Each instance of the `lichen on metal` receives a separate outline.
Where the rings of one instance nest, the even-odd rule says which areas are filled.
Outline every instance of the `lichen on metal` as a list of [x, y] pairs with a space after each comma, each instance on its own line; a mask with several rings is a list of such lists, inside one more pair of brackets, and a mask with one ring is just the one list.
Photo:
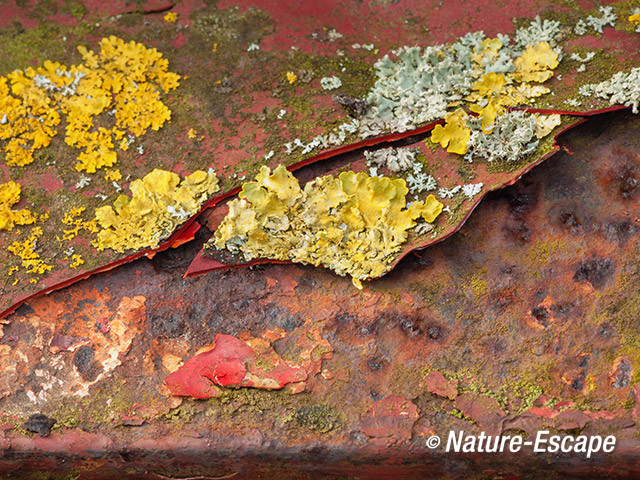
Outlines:
[[15, 225], [25, 225], [34, 223], [36, 219], [32, 212], [26, 209], [15, 210], [11, 207], [20, 201], [21, 185], [13, 181], [8, 182], [0, 185], [0, 230], [12, 230]]
[[217, 176], [212, 172], [196, 171], [181, 180], [179, 175], [165, 170], [155, 169], [144, 177], [131, 182], [130, 187], [133, 196], [120, 195], [113, 206], [105, 205], [95, 210], [95, 217], [100, 227], [93, 245], [99, 250], [109, 248], [117, 252], [157, 247], [161, 241], [165, 239], [180, 225], [199, 211], [203, 204], [219, 189]]
[[329, 175], [316, 178], [301, 188], [297, 180], [282, 164], [272, 173], [268, 167], [263, 167], [254, 182], [245, 183], [239, 197], [229, 204], [230, 211], [216, 232], [215, 239], [208, 246], [242, 254], [247, 261], [257, 258], [270, 258], [326, 266], [341, 275], [350, 275], [355, 285], [361, 289], [361, 280], [378, 277], [384, 273], [407, 238], [409, 230], [416, 225], [415, 220], [420, 217], [431, 224], [442, 211], [443, 205], [430, 194], [424, 202], [416, 201], [407, 207], [406, 200], [408, 189], [404, 180], [385, 177], [371, 177], [364, 173], [344, 172], [337, 178]]
[[[99, 54], [82, 46], [77, 47], [85, 63], [68, 67], [57, 62], [47, 61], [40, 67], [17, 70], [0, 79], [0, 110], [4, 114], [0, 123], [0, 139], [8, 140], [5, 150], [7, 164], [22, 166], [32, 163], [34, 151], [49, 145], [63, 114], [67, 122], [65, 140], [70, 146], [83, 150], [78, 156], [77, 170], [92, 173], [103, 167], [112, 167], [117, 161], [116, 147], [126, 151], [130, 142], [127, 133], [133, 138], [141, 136], [150, 128], [157, 130], [170, 118], [170, 111], [160, 99], [160, 94], [178, 87], [179, 75], [168, 71], [168, 61], [155, 49], [149, 49], [137, 42], [128, 42], [112, 36], [101, 40]], [[115, 120], [112, 128], [106, 128], [96, 119], [107, 111]]]

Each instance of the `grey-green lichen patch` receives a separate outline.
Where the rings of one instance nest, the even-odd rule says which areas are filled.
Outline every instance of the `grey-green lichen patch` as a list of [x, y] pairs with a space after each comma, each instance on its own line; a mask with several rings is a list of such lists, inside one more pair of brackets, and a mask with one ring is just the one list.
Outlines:
[[638, 109], [640, 102], [640, 66], [628, 72], [617, 72], [609, 79], [597, 84], [589, 84], [585, 85], [580, 88], [580, 94], [586, 96], [594, 96], [608, 100], [611, 105], [624, 105], [632, 108], [633, 113], [638, 113]]

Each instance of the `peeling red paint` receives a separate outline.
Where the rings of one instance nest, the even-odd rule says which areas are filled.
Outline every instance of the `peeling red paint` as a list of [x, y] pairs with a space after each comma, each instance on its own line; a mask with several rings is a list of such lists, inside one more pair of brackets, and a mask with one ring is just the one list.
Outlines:
[[269, 343], [254, 341], [254, 348], [244, 341], [229, 335], [218, 334], [213, 345], [202, 348], [200, 353], [186, 361], [184, 365], [165, 378], [165, 384], [172, 394], [197, 398], [211, 398], [219, 395], [220, 391], [215, 385], [225, 387], [250, 387], [270, 389], [279, 389], [290, 383], [304, 382], [307, 378], [307, 373], [301, 367], [290, 367], [274, 352]]

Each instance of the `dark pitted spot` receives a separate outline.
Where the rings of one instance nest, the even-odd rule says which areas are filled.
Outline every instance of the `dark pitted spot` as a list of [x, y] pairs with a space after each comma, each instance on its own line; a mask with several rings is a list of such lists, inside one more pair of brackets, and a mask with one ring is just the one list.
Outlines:
[[43, 414], [32, 414], [24, 424], [24, 429], [31, 432], [35, 433], [43, 437], [45, 437], [49, 435], [53, 426], [56, 424], [56, 420], [48, 417]]
[[90, 346], [84, 345], [78, 349], [74, 355], [73, 362], [76, 369], [84, 381], [93, 381], [103, 369], [101, 365], [94, 360], [95, 356], [94, 350]]
[[599, 325], [598, 330], [598, 334], [603, 337], [606, 338], [610, 338], [614, 333], [614, 327], [608, 322], [603, 322]]
[[298, 279], [298, 283], [300, 287], [303, 287], [311, 289], [317, 287], [318, 283], [314, 277], [309, 275], [303, 275]]
[[603, 230], [608, 238], [619, 243], [624, 244], [628, 241], [628, 239], [637, 233], [639, 227], [634, 223], [625, 219], [626, 220], [612, 221], [604, 225]]
[[382, 397], [376, 390], [372, 389], [369, 393], [373, 400], [377, 401], [381, 399]]
[[353, 324], [356, 322], [357, 318], [356, 316], [346, 313], [343, 313], [336, 315], [335, 319], [338, 323], [343, 324]]
[[94, 362], [94, 358], [95, 354], [93, 349], [89, 346], [86, 345], [79, 348], [74, 355], [73, 359], [73, 363], [79, 373], [84, 373], [88, 372], [91, 368]]
[[634, 193], [638, 186], [638, 181], [634, 173], [635, 167], [625, 165], [617, 170], [618, 187], [620, 194], [623, 198], [628, 198]]
[[504, 195], [508, 203], [510, 212], [515, 215], [518, 216], [523, 214], [534, 207], [536, 202], [536, 195], [535, 185], [531, 184], [526, 185], [524, 180], [508, 190], [505, 190]]
[[150, 316], [149, 322], [151, 331], [156, 336], [162, 336], [168, 338], [176, 338], [183, 334], [185, 330], [185, 324], [182, 316], [178, 313], [173, 314], [168, 312], [165, 314], [155, 314]]
[[531, 230], [525, 221], [519, 221], [514, 224], [505, 226], [506, 234], [519, 244], [523, 244], [529, 242], [531, 237]]
[[572, 311], [574, 307], [573, 303], [556, 303], [552, 305], [551, 304], [550, 308], [553, 313], [558, 317], [562, 317], [567, 315], [568, 314]]
[[571, 211], [568, 212], [564, 212], [559, 215], [559, 223], [564, 226], [574, 231], [582, 225], [582, 221], [578, 217], [575, 212]]
[[571, 382], [571, 388], [577, 391], [581, 391], [584, 387], [584, 376], [581, 375], [581, 376], [575, 379]]
[[587, 281], [594, 287], [599, 289], [604, 287], [615, 271], [615, 263], [609, 258], [594, 258], [580, 262], [580, 263], [572, 279], [576, 282]]
[[413, 319], [406, 318], [401, 321], [401, 329], [407, 336], [411, 337], [415, 337], [423, 333], [420, 328]]
[[531, 315], [546, 328], [549, 324], [548, 319], [550, 318], [550, 314], [546, 307], [542, 306], [536, 306], [531, 311]]
[[579, 359], [578, 363], [578, 367], [583, 368], [584, 368], [588, 367], [591, 356], [588, 354], [583, 354]]
[[367, 365], [369, 369], [375, 372], [381, 371], [389, 362], [387, 358], [377, 354], [375, 354], [368, 357], [367, 361]]
[[264, 314], [268, 324], [282, 328], [286, 331], [289, 332], [302, 325], [304, 322], [301, 316], [292, 314], [290, 310], [286, 307], [275, 304], [270, 304], [265, 307]]
[[427, 328], [426, 332], [428, 337], [434, 340], [438, 340], [444, 337], [444, 332], [442, 328], [436, 325], [432, 325], [428, 327]]
[[622, 359], [619, 363], [614, 373], [613, 378], [612, 387], [617, 389], [627, 387], [631, 384], [631, 375], [632, 367], [630, 362], [626, 359]]

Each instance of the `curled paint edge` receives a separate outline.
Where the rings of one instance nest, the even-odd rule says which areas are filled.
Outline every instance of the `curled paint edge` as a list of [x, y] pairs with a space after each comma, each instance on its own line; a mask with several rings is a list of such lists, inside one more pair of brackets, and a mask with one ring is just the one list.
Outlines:
[[[186, 234], [197, 217], [207, 209], [240, 192], [242, 186], [237, 186], [208, 200], [197, 213], [192, 216], [166, 240], [160, 244], [158, 248], [143, 250], [90, 271], [72, 277], [44, 288], [36, 292], [17, 299], [12, 305], [0, 312], [0, 318], [4, 318], [13, 312], [25, 302], [39, 296], [64, 288], [93, 275], [105, 272], [124, 264], [134, 261], [142, 257], [152, 258], [156, 253], [164, 251], [179, 242]], [[437, 125], [444, 122], [440, 119], [409, 131], [398, 133], [393, 133], [371, 138], [325, 151], [316, 155], [292, 164], [286, 168], [290, 171], [294, 171], [322, 160], [324, 160], [365, 147], [388, 143], [429, 132]], [[210, 271], [261, 264], [272, 263], [286, 264], [293, 262], [264, 259], [257, 259], [250, 262], [230, 265], [204, 257], [201, 250], [193, 259], [184, 276], [186, 278], [206, 273]], [[550, 114], [554, 113], [577, 116], [586, 117], [629, 108], [623, 105], [616, 105], [609, 107], [583, 112], [547, 109], [523, 108], [516, 108], [512, 110], [524, 110], [531, 113]], [[458, 230], [466, 221], [469, 214], [476, 208], [477, 202], [472, 207], [459, 226], [450, 233], [435, 242], [443, 240]], [[414, 250], [418, 250], [432, 244], [432, 242], [422, 247], [414, 248], [400, 256], [392, 265], [392, 269], [399, 260]], [[586, 120], [582, 120], [558, 133], [555, 138], [562, 133]], [[554, 150], [545, 155], [544, 159], [558, 150], [554, 144]], [[532, 167], [540, 163], [543, 159], [531, 165]]]
[[[486, 191], [474, 198], [474, 202], [456, 227], [446, 234], [436, 239], [418, 244], [407, 242], [396, 259], [390, 265], [385, 274], [389, 273], [402, 259], [413, 252], [421, 250], [445, 240], [460, 230], [483, 198], [490, 192], [498, 190], [514, 184], [524, 175], [532, 169], [557, 153], [561, 148], [557, 143], [558, 137], [569, 130], [585, 122], [590, 118], [583, 114], [580, 119], [566, 126], [554, 135], [554, 143], [552, 149], [536, 161], [525, 166], [512, 178], [508, 181], [493, 189]], [[185, 278], [197, 276], [211, 271], [228, 269], [263, 264], [289, 264], [294, 262], [269, 259], [255, 259], [249, 262], [233, 264], [226, 264], [216, 259], [204, 256], [202, 248], [189, 266], [184, 276]], [[607, 112], [626, 108], [606, 109]], [[532, 113], [541, 113], [530, 110], [526, 110]]]
[[[194, 232], [190, 230], [192, 224], [196, 221], [197, 217], [207, 209], [240, 192], [242, 186], [237, 186], [210, 199], [193, 215], [169, 237], [156, 248], [143, 250], [90, 271], [84, 272], [65, 280], [46, 287], [34, 293], [20, 297], [9, 307], [0, 312], [0, 319], [12, 313], [23, 303], [40, 295], [47, 294], [66, 287], [96, 274], [105, 272], [124, 264], [138, 259], [144, 256], [151, 258], [157, 253], [161, 252], [177, 244], [186, 243], [188, 236], [193, 236]], [[365, 140], [326, 151], [295, 163], [288, 167], [288, 171], [294, 171], [310, 164], [368, 146], [372, 146], [387, 142], [393, 142], [410, 136], [428, 132], [443, 120], [439, 120], [425, 125], [414, 130], [400, 133], [394, 133], [370, 138]]]

